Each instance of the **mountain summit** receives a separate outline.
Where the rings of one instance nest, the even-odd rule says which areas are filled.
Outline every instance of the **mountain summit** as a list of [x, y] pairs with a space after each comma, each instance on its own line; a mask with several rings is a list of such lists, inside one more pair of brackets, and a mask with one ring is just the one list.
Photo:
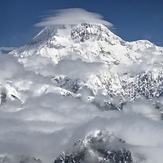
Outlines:
[[[121, 39], [117, 36], [112, 33], [108, 28], [100, 24], [96, 24], [84, 23], [83, 24], [73, 25], [66, 25], [50, 26], [46, 27], [36, 36], [32, 39], [32, 41], [23, 47], [13, 52], [17, 55], [20, 55], [20, 51], [22, 57], [24, 56], [32, 55], [31, 51], [38, 50], [34, 53], [40, 55], [50, 57], [52, 52], [57, 52], [62, 56], [58, 56], [58, 57], [62, 57], [64, 55], [69, 55], [67, 54], [63, 54], [61, 53], [74, 52], [78, 54], [78, 52], [76, 52], [77, 49], [82, 50], [89, 51], [93, 50], [93, 48], [89, 50], [90, 49], [85, 49], [88, 48], [83, 46], [89, 44], [91, 44], [88, 46], [92, 46], [92, 42], [93, 43], [97, 42], [97, 45], [93, 46], [98, 48], [94, 50], [102, 49], [100, 49], [100, 45], [98, 45], [98, 43], [106, 43], [111, 45], [120, 44]], [[47, 55], [46, 53], [45, 55], [45, 50], [49, 50]], [[54, 60], [55, 58], [56, 57], [52, 55]]]

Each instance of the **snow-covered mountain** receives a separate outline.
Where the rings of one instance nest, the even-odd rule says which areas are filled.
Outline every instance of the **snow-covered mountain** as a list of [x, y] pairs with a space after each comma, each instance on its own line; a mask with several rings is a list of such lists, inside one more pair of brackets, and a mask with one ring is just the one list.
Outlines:
[[54, 70], [49, 71], [49, 76], [51, 76], [59, 88], [63, 88], [72, 95], [77, 94], [84, 88], [87, 88], [91, 93], [91, 95], [97, 95], [98, 93], [113, 96], [118, 94], [125, 98], [135, 99], [144, 96], [148, 98], [162, 95], [162, 68], [163, 62], [162, 58], [163, 52], [163, 47], [159, 47], [146, 40], [142, 40], [133, 42], [127, 42], [114, 34], [106, 27], [100, 24], [82, 23], [84, 24], [72, 25], [68, 25], [52, 26], [44, 28], [30, 43], [18, 49], [11, 52], [14, 56], [18, 57], [19, 62], [23, 63], [28, 69], [33, 69], [36, 73], [40, 73], [45, 75], [44, 68], [49, 63], [54, 65]]
[[103, 131], [97, 131], [92, 134], [88, 135], [84, 140], [78, 140], [78, 141], [74, 143], [73, 149], [69, 149], [67, 153], [62, 153], [59, 157], [55, 159], [54, 163], [67, 163], [80, 162], [78, 163], [87, 162], [98, 163], [107, 162], [120, 163], [118, 162], [125, 163], [133, 163], [133, 159], [132, 158], [131, 153], [129, 150], [125, 149], [127, 146], [123, 140], [118, 138], [112, 133], [107, 132]]
[[106, 27], [100, 24], [84, 23], [80, 24], [51, 26], [46, 27], [27, 44], [11, 52], [7, 55], [0, 54], [0, 105], [0, 145], [0, 162], [5, 163], [16, 162], [31, 163], [38, 162], [49, 163], [54, 161], [55, 163], [74, 162], [78, 163], [82, 162], [93, 163], [97, 162], [130, 163], [151, 163], [155, 162], [159, 163], [163, 162], [162, 152], [163, 148], [163, 132], [162, 128], [163, 102], [162, 96], [163, 88], [163, 73], [162, 69], [163, 63], [163, 47], [159, 47], [146, 40], [142, 40], [131, 42], [127, 42], [114, 34]]

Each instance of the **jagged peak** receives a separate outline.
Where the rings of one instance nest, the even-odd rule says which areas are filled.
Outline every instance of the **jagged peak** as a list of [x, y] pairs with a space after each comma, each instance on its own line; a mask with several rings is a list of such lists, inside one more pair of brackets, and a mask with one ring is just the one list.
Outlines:
[[[45, 27], [41, 32], [36, 35], [28, 45], [34, 45], [39, 43], [43, 43], [55, 36], [68, 37], [74, 40], [83, 41], [89, 39], [93, 37], [94, 39], [92, 40], [98, 40], [102, 38], [99, 37], [107, 37], [111, 35], [118, 38], [118, 36], [114, 35], [107, 27], [101, 24], [97, 23], [83, 23], [79, 24], [63, 25], [59, 25], [49, 26]], [[103, 41], [104, 39], [104, 38], [102, 39]]]
[[109, 41], [109, 37], [111, 40], [112, 38], [116, 39], [120, 39], [121, 40], [119, 37], [114, 34], [105, 26], [101, 24], [89, 23], [81, 23], [83, 24], [79, 24], [73, 27], [71, 33], [71, 38], [82, 42], [87, 40], [98, 41], [96, 40], [105, 41]]

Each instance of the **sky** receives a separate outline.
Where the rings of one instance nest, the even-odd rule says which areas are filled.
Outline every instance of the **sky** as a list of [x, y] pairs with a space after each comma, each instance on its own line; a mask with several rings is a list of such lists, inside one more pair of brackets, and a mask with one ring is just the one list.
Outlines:
[[73, 8], [80, 8], [90, 12], [96, 13], [102, 16], [104, 20], [105, 20], [113, 24], [111, 30], [123, 39], [127, 41], [132, 41], [140, 39], [145, 39], [149, 40], [159, 46], [163, 46], [163, 0], [86, 0], [24, 0], [0, 0], [0, 50], [10, 50], [15, 47], [19, 47], [29, 42], [43, 27], [39, 27], [34, 24], [41, 22], [40, 21], [44, 18], [51, 13], [57, 10]]

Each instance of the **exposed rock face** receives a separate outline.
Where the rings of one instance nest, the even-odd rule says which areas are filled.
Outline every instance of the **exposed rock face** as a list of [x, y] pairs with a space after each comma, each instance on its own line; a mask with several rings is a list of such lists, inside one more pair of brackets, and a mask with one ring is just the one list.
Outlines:
[[76, 153], [72, 153], [71, 155], [67, 155], [63, 154], [57, 158], [54, 162], [55, 163], [133, 163], [131, 153], [129, 150], [122, 149], [122, 150], [111, 151], [99, 150], [97, 151], [99, 155], [99, 159], [96, 154], [96, 156], [91, 156], [92, 153], [88, 153], [94, 151], [80, 151]]
[[1, 92], [1, 97], [0, 95], [1, 100], [1, 104], [2, 106], [5, 102], [6, 104], [7, 98], [7, 96], [5, 92]]
[[2, 87], [0, 87], [0, 105], [1, 105], [5, 104], [7, 100], [7, 96], [6, 89]]

